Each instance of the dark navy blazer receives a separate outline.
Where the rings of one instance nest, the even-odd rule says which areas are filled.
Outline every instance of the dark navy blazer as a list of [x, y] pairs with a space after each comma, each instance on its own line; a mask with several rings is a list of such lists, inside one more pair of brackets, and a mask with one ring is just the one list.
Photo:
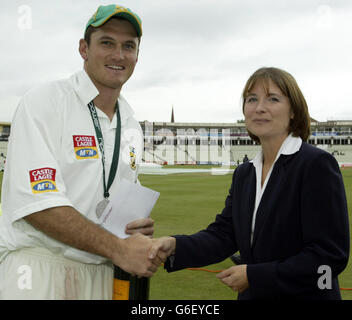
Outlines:
[[[170, 272], [189, 267], [198, 267], [220, 262], [239, 250], [241, 255], [242, 262], [247, 265], [247, 274], [250, 288], [238, 295], [238, 299], [341, 299], [337, 277], [347, 265], [349, 254], [349, 227], [347, 205], [344, 186], [339, 167], [334, 157], [326, 152], [303, 142], [299, 151], [291, 155], [280, 155], [275, 164], [258, 208], [257, 212], [252, 246], [250, 242], [251, 226], [256, 194], [256, 175], [254, 166], [250, 161], [240, 165], [234, 172], [231, 188], [225, 202], [225, 207], [222, 212], [216, 216], [216, 220], [204, 230], [192, 235], [176, 235], [176, 255], [165, 263], [165, 268]], [[331, 271], [331, 289], [318, 286], [319, 277], [328, 288], [330, 282], [326, 278], [330, 272], [318, 270], [320, 266], [328, 266]]]

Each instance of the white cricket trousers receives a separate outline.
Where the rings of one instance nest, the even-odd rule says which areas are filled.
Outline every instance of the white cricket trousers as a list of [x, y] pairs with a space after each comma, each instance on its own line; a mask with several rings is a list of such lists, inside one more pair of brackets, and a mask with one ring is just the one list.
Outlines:
[[25, 248], [9, 253], [0, 264], [0, 299], [7, 300], [67, 300], [99, 300], [106, 299], [111, 300], [113, 289], [113, 265], [109, 263], [97, 265], [93, 264], [86, 264], [67, 259], [61, 255], [55, 254], [44, 248]]

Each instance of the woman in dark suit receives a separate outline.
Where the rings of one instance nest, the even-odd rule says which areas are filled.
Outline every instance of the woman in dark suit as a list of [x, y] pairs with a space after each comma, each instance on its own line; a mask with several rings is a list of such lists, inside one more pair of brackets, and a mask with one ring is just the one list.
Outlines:
[[251, 138], [261, 144], [261, 150], [255, 158], [238, 166], [234, 173], [231, 188], [225, 202], [225, 208], [207, 228], [192, 235], [181, 235], [156, 239], [150, 256], [162, 259], [164, 255], [170, 255], [165, 264], [165, 268], [170, 272], [189, 267], [198, 267], [220, 262], [239, 250], [241, 255], [241, 265], [231, 267], [217, 275], [221, 281], [239, 293], [238, 299], [341, 299], [338, 281], [338, 276], [347, 265], [349, 254], [349, 228], [347, 206], [344, 186], [338, 163], [330, 154], [306, 143], [310, 133], [310, 119], [305, 99], [295, 80], [288, 72], [275, 68], [261, 68], [252, 75], [247, 82], [243, 91], [243, 111], [248, 132]]

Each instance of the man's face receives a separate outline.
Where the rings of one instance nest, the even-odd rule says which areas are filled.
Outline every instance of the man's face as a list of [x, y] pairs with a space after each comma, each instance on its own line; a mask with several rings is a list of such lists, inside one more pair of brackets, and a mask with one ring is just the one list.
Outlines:
[[92, 33], [89, 46], [85, 40], [81, 40], [79, 49], [82, 57], [85, 61], [84, 67], [93, 82], [96, 86], [98, 90], [105, 88], [116, 89], [121, 89], [124, 83], [129, 79], [133, 72], [138, 59], [138, 47], [139, 43], [136, 31], [130, 23], [125, 20], [112, 19]]

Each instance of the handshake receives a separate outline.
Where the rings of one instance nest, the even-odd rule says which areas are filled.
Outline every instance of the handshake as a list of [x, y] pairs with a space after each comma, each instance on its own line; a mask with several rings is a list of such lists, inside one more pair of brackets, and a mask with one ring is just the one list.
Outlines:
[[112, 258], [113, 263], [132, 275], [142, 277], [151, 277], [157, 270], [160, 265], [165, 262], [168, 257], [175, 252], [176, 244], [176, 239], [173, 237], [164, 237], [153, 239], [140, 233], [137, 233], [125, 239], [119, 239], [119, 251]]
[[[153, 223], [151, 219], [147, 219], [134, 222], [126, 229], [126, 233], [131, 234], [130, 238], [122, 239], [117, 238], [117, 248], [113, 251], [114, 253], [111, 258], [112, 262], [119, 267], [134, 276], [143, 277], [151, 277], [157, 270], [160, 265], [165, 262], [168, 257], [176, 252], [176, 238], [168, 236], [152, 239], [153, 229]], [[233, 266], [219, 273], [216, 277], [233, 290], [241, 292], [248, 289], [249, 285], [247, 275], [247, 265], [243, 265]]]

